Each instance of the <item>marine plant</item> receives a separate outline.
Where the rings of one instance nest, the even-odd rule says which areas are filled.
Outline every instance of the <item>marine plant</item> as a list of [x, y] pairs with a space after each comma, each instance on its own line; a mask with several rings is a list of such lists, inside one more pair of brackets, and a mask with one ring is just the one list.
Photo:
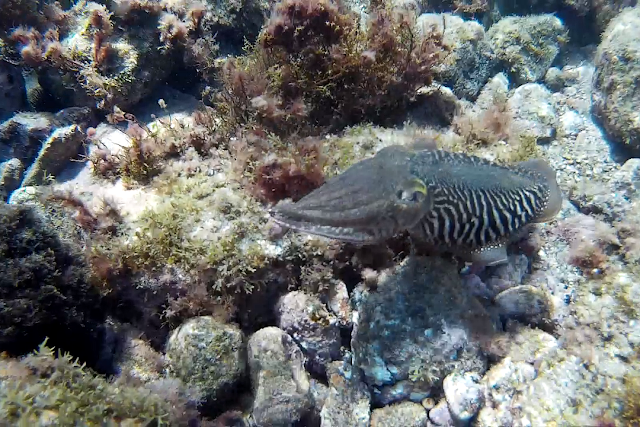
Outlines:
[[44, 342], [38, 350], [20, 360], [4, 358], [0, 359], [2, 386], [0, 390], [0, 419], [12, 425], [102, 425], [106, 423], [134, 425], [182, 425], [194, 417], [195, 412], [187, 406], [188, 400], [186, 394], [171, 394], [174, 387], [164, 388], [150, 385], [134, 384], [121, 377], [112, 381], [96, 374], [66, 353], [56, 352]]
[[0, 32], [7, 46], [3, 51], [3, 59], [31, 70], [46, 92], [62, 106], [75, 105], [94, 105], [108, 112], [115, 104], [125, 108], [136, 103], [151, 92], [155, 85], [167, 78], [174, 59], [183, 59], [186, 64], [196, 62], [205, 54], [216, 54], [215, 37], [202, 35], [200, 27], [205, 11], [199, 2], [188, 7], [171, 3], [142, 0], [109, 2], [105, 4], [82, 0], [65, 10], [57, 1], [42, 5], [42, 14], [35, 3], [12, 0], [15, 6], [28, 11], [27, 18], [3, 10], [0, 14], [0, 22], [12, 19]]
[[[198, 154], [206, 157], [219, 142], [215, 122], [212, 117], [211, 109], [206, 107], [195, 111], [189, 120], [179, 120], [168, 114], [164, 117], [158, 118], [148, 125], [140, 121], [132, 114], [126, 112], [115, 106], [112, 112], [106, 117], [111, 124], [126, 124], [125, 133], [130, 141], [128, 145], [110, 149], [100, 145], [88, 156], [93, 174], [99, 177], [110, 179], [121, 178], [126, 185], [147, 184], [164, 169], [169, 159], [177, 157], [192, 149]], [[88, 138], [94, 139], [97, 131], [91, 127], [88, 131]], [[160, 98], [159, 103], [163, 108], [167, 108], [165, 101]]]
[[15, 355], [23, 354], [34, 349], [45, 337], [49, 337], [51, 342], [67, 351], [73, 351], [75, 355], [90, 363], [95, 360], [100, 340], [100, 328], [104, 314], [100, 311], [101, 303], [99, 293], [89, 284], [89, 267], [84, 261], [81, 246], [71, 240], [72, 231], [65, 240], [56, 223], [57, 217], [44, 218], [43, 213], [28, 205], [10, 205], [2, 203], [0, 207], [0, 298], [3, 302], [0, 312], [0, 350]]
[[241, 126], [258, 126], [281, 137], [293, 135], [307, 136], [365, 121], [378, 122], [389, 122], [404, 112], [418, 88], [431, 82], [432, 76], [431, 70], [442, 54], [441, 34], [434, 32], [420, 38], [414, 28], [415, 15], [405, 9], [394, 9], [387, 5], [373, 6], [368, 21], [362, 24], [354, 13], [345, 11], [340, 3], [332, 0], [282, 0], [276, 4], [256, 43], [249, 47], [246, 55], [228, 59], [222, 67], [220, 75], [222, 87], [215, 99], [222, 116], [226, 118], [230, 132]]

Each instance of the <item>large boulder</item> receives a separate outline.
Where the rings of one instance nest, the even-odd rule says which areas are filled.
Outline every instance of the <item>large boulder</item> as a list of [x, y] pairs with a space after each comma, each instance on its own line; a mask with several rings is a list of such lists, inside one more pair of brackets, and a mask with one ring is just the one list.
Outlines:
[[595, 62], [596, 68], [593, 80], [593, 90], [592, 97], [594, 114], [612, 141], [640, 153], [640, 93], [637, 89], [637, 83], [640, 78], [640, 25], [640, 7], [628, 8], [610, 22], [604, 34], [596, 54]]

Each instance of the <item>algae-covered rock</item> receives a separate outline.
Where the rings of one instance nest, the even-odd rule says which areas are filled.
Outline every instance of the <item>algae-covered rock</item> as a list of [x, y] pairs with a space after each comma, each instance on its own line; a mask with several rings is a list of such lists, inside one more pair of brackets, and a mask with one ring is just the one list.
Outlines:
[[[595, 32], [598, 34], [602, 34], [606, 29], [609, 23], [619, 14], [627, 8], [637, 6], [637, 0], [598, 0], [590, 2], [590, 4], [592, 13], [595, 19]], [[564, 0], [567, 1], [586, 1], [584, 0]]]
[[22, 185], [39, 185], [44, 183], [49, 176], [54, 176], [63, 169], [69, 160], [77, 155], [80, 147], [85, 139], [85, 135], [78, 125], [73, 124], [65, 127], [56, 129], [44, 143], [33, 164], [26, 170]]
[[50, 343], [90, 362], [96, 357], [103, 314], [100, 308], [100, 298], [97, 290], [88, 283], [89, 271], [80, 248], [75, 246], [67, 239], [63, 240], [53, 227], [53, 222], [46, 222], [36, 209], [30, 206], [15, 206], [2, 203], [0, 207], [0, 351], [6, 351], [12, 354], [23, 354], [34, 349], [48, 336]]
[[550, 14], [521, 17], [508, 17], [501, 20], [492, 26], [487, 33], [487, 35], [496, 55], [515, 82], [519, 85], [536, 81], [542, 79], [559, 52], [562, 45], [566, 40], [566, 30], [561, 20], [555, 16]]
[[363, 293], [358, 304], [358, 321], [353, 334], [352, 343], [355, 365], [363, 370], [367, 383], [373, 388], [374, 401], [383, 404], [410, 398], [419, 401], [441, 386], [444, 377], [455, 370], [485, 372], [486, 362], [476, 339], [494, 330], [489, 317], [480, 304], [462, 285], [456, 266], [440, 258], [416, 258], [410, 257], [395, 269], [385, 272], [379, 280], [377, 292]]
[[637, 153], [640, 149], [640, 94], [637, 90], [637, 83], [640, 76], [640, 30], [640, 7], [628, 8], [610, 22], [603, 36], [595, 57], [596, 70], [594, 75], [592, 99], [593, 103], [593, 112], [613, 142], [632, 149]]
[[27, 426], [118, 425], [136, 426], [164, 424], [173, 425], [198, 425], [195, 412], [187, 408], [187, 399], [180, 385], [167, 380], [145, 385], [129, 383], [122, 379], [112, 380], [94, 373], [68, 354], [57, 354], [52, 348], [41, 346], [38, 351], [19, 360], [0, 358], [0, 413], [2, 417], [2, 425]]
[[429, 412], [429, 420], [437, 426], [448, 427], [454, 426], [454, 421], [450, 412], [447, 401], [445, 399], [441, 399]]
[[235, 389], [246, 373], [246, 346], [244, 340], [244, 335], [237, 327], [219, 322], [208, 316], [202, 316], [188, 320], [173, 332], [167, 343], [166, 355], [169, 372], [200, 392], [202, 396], [210, 402], [223, 401], [230, 397], [229, 393]]
[[206, 11], [200, 24], [204, 34], [216, 34], [215, 40], [219, 45], [222, 54], [241, 54], [245, 40], [255, 40], [268, 15], [270, 3], [263, 0], [249, 0], [229, 1], [205, 0]]
[[17, 114], [0, 124], [0, 160], [6, 160], [12, 158], [17, 158], [25, 165], [30, 165], [36, 157], [43, 143], [50, 134], [54, 126], [52, 115], [47, 113], [31, 113], [26, 112]]
[[423, 14], [418, 18], [417, 27], [428, 34], [427, 30], [433, 26], [438, 30], [443, 31], [443, 44], [450, 50], [442, 63], [437, 65], [434, 70], [436, 79], [445, 85], [451, 88], [457, 97], [471, 100], [475, 99], [478, 94], [495, 70], [497, 62], [491, 46], [485, 37], [485, 31], [481, 24], [474, 20], [466, 21], [457, 16], [449, 14]]
[[[24, 81], [19, 69], [16, 66], [0, 61], [0, 120], [4, 120], [15, 112], [25, 108], [25, 102]], [[0, 43], [0, 58], [2, 54], [1, 43]]]
[[532, 365], [524, 362], [514, 362], [508, 356], [490, 369], [482, 380], [485, 391], [486, 406], [480, 410], [476, 422], [478, 426], [487, 427], [498, 425], [514, 425], [514, 419], [510, 406], [513, 398], [530, 384], [536, 378], [536, 370]]
[[267, 327], [258, 331], [250, 338], [248, 346], [248, 358], [254, 395], [252, 415], [257, 425], [264, 426], [283, 427], [291, 425], [304, 420], [311, 412], [313, 402], [310, 390], [309, 378], [303, 366], [303, 356], [298, 347], [288, 334], [276, 327]]
[[443, 387], [448, 407], [451, 414], [454, 419], [460, 422], [469, 422], [484, 405], [484, 396], [483, 389], [480, 384], [481, 377], [477, 373], [469, 372], [462, 374], [455, 372], [446, 377], [443, 383]]
[[424, 407], [419, 404], [411, 402], [402, 402], [397, 404], [373, 410], [371, 416], [371, 427], [421, 427], [427, 425], [428, 421], [427, 413]]
[[292, 337], [301, 348], [307, 359], [307, 369], [319, 375], [324, 375], [328, 363], [339, 358], [340, 354], [340, 332], [337, 320], [326, 308], [316, 296], [306, 294], [299, 291], [293, 291], [281, 298], [278, 304], [279, 326]]
[[97, 106], [109, 110], [115, 105], [125, 108], [135, 104], [151, 92], [158, 83], [164, 80], [171, 70], [171, 60], [167, 50], [162, 49], [158, 34], [158, 16], [149, 12], [143, 13], [143, 20], [137, 25], [128, 25], [119, 19], [118, 15], [112, 15], [106, 7], [98, 3], [79, 1], [69, 10], [66, 36], [60, 39], [63, 55], [79, 65], [79, 69], [54, 64], [41, 68], [38, 79], [44, 91], [63, 105], [84, 106]]
[[360, 371], [348, 363], [338, 361], [330, 364], [328, 371], [329, 390], [322, 409], [320, 413], [322, 427], [339, 427], [343, 426], [364, 427], [368, 427], [370, 420], [370, 401], [371, 397], [368, 388], [364, 382]]
[[501, 314], [506, 318], [513, 318], [528, 324], [540, 325], [544, 325], [549, 323], [552, 316], [553, 305], [550, 298], [545, 291], [529, 285], [520, 285], [503, 291], [497, 296], [495, 300]]
[[0, 164], [0, 200], [5, 201], [10, 193], [19, 188], [24, 170], [22, 163], [19, 159], [13, 158]]
[[519, 87], [512, 93], [507, 102], [507, 108], [510, 118], [510, 135], [524, 137], [533, 139], [538, 142], [548, 143], [555, 137], [558, 124], [557, 114], [554, 105], [551, 93], [544, 86], [534, 83], [528, 83]]

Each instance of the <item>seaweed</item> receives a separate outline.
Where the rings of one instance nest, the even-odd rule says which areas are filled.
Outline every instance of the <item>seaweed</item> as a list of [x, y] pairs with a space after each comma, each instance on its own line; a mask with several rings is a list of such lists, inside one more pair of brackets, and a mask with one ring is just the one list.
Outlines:
[[255, 44], [247, 48], [248, 52], [243, 56], [228, 59], [221, 68], [220, 78], [222, 87], [214, 100], [230, 131], [242, 126], [253, 128], [257, 126], [280, 137], [315, 135], [365, 121], [376, 123], [390, 123], [402, 115], [407, 109], [418, 88], [432, 82], [432, 69], [438, 62], [443, 51], [441, 35], [434, 31], [420, 38], [414, 28], [415, 16], [411, 12], [384, 5], [372, 8], [368, 22], [363, 26], [357, 16], [343, 10], [341, 4], [330, 0], [282, 0], [276, 4], [269, 19]]

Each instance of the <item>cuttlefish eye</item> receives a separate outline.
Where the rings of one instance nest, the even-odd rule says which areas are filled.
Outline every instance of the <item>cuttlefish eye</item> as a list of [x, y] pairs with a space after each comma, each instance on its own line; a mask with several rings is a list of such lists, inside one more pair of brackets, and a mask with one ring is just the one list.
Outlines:
[[412, 178], [414, 179], [407, 180], [401, 187], [397, 189], [396, 195], [399, 201], [406, 203], [420, 203], [426, 198], [427, 194], [427, 187], [425, 183], [421, 180], [417, 178]]

